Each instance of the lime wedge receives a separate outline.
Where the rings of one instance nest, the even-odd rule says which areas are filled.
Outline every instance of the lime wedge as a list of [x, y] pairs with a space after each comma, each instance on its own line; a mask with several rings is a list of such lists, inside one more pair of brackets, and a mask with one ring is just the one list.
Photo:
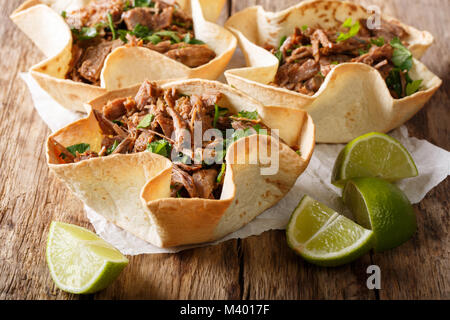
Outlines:
[[377, 251], [382, 251], [396, 247], [408, 240], [414, 233], [416, 229], [416, 224], [415, 213], [409, 200], [399, 188], [392, 184], [384, 180], [377, 178], [370, 177], [368, 178], [357, 178], [349, 180], [343, 191], [343, 198], [344, 202], [353, 213], [357, 222], [364, 227], [368, 229], [372, 229], [374, 234], [374, 249]]
[[341, 215], [324, 205], [308, 196], [304, 196], [295, 210], [292, 215], [286, 230], [287, 240], [289, 246], [307, 261], [322, 266], [336, 266], [351, 262], [367, 252], [371, 249], [371, 240], [374, 233], [370, 230], [365, 229], [349, 219]]
[[385, 134], [373, 132], [363, 135], [355, 139], [346, 145], [337, 158], [333, 170], [331, 181], [334, 185], [343, 188], [347, 179], [358, 177], [379, 177], [389, 181], [395, 181], [406, 178], [417, 176], [418, 172], [414, 162], [408, 151], [395, 139]]
[[84, 228], [70, 224], [52, 221], [48, 237], [46, 253], [47, 261], [51, 276], [58, 287], [63, 290], [71, 293], [80, 294], [87, 294], [96, 292], [105, 288], [112, 282], [113, 282], [128, 263], [128, 260], [115, 248], [100, 238], [92, 232]]

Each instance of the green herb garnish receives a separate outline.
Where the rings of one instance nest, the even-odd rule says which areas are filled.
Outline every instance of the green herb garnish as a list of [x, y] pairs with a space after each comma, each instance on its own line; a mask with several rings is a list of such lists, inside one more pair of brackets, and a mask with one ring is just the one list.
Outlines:
[[413, 94], [418, 91], [423, 80], [415, 80], [411, 82], [409, 82], [406, 86], [406, 96], [412, 95]]
[[67, 15], [66, 11], [62, 11], [61, 14], [61, 15], [65, 20]]
[[185, 37], [183, 38], [183, 42], [187, 43], [188, 44], [204, 44], [206, 43], [200, 40], [195, 38], [191, 38], [190, 33], [187, 33]]
[[141, 128], [148, 128], [151, 124], [154, 118], [154, 115], [152, 114], [147, 114], [140, 122], [137, 127], [138, 129]]
[[156, 32], [152, 35], [156, 35], [162, 37], [170, 37], [173, 42], [177, 43], [181, 42], [181, 40], [174, 31], [163, 30], [161, 31]]
[[216, 179], [217, 183], [221, 183], [226, 169], [226, 164], [224, 163], [222, 163], [221, 169]]
[[246, 110], [238, 112], [237, 116], [240, 118], [244, 118], [252, 120], [256, 120], [260, 117], [259, 116], [257, 111], [250, 112], [252, 111], [244, 111]]
[[343, 28], [349, 28], [349, 31], [346, 33], [339, 33], [337, 40], [336, 39], [337, 42], [344, 41], [353, 37], [358, 34], [360, 27], [360, 25], [358, 21], [357, 21], [354, 23], [353, 23], [351, 18], [347, 18], [342, 25]]
[[172, 147], [170, 143], [164, 139], [163, 139], [156, 141], [152, 142], [147, 145], [147, 151], [161, 155], [168, 158], [171, 152], [171, 147]]
[[375, 45], [379, 47], [383, 46], [385, 43], [385, 39], [382, 37], [381, 37], [374, 39], [370, 39], [370, 42]]
[[226, 108], [222, 108], [216, 104], [214, 105], [215, 109], [213, 124], [213, 127], [216, 128], [217, 120], [218, 122], [219, 117], [226, 115], [228, 113], [228, 109]]
[[149, 0], [134, 0], [134, 7], [154, 7], [155, 5], [155, 3], [153, 1]]
[[73, 156], [77, 156], [76, 153], [82, 154], [86, 152], [86, 151], [90, 149], [90, 145], [85, 143], [79, 143], [81, 144], [77, 144], [66, 147], [66, 148]]
[[392, 61], [394, 65], [402, 70], [407, 70], [409, 71], [412, 67], [412, 55], [410, 51], [402, 45], [401, 40], [397, 37], [390, 41], [391, 46], [395, 49], [394, 50], [392, 58]]
[[306, 25], [304, 25], [301, 27], [302, 31], [306, 31], [308, 28], [308, 26]]
[[114, 140], [114, 141], [113, 145], [108, 148], [107, 151], [107, 155], [109, 155], [116, 149], [119, 144], [117, 140]]
[[108, 26], [112, 33], [112, 40], [116, 40], [117, 34], [116, 36], [116, 32], [113, 21], [111, 14], [108, 12], [107, 14]]
[[76, 28], [71, 29], [72, 32], [78, 40], [89, 40], [94, 38], [98, 36], [98, 33], [97, 28], [93, 27], [83, 27], [80, 29], [74, 29]]

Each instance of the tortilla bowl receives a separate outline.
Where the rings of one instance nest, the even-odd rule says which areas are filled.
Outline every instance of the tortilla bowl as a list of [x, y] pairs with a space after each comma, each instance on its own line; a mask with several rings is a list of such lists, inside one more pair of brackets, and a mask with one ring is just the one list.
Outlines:
[[[274, 79], [277, 72], [279, 63], [277, 58], [261, 46], [266, 44], [277, 45], [283, 36], [291, 34], [296, 26], [307, 25], [313, 27], [331, 28], [340, 26], [347, 17], [354, 19], [368, 18], [370, 14], [362, 7], [348, 2], [319, 0], [303, 2], [280, 12], [267, 12], [260, 6], [248, 8], [234, 15], [224, 25], [236, 35], [247, 62], [247, 67], [229, 70], [224, 73], [228, 83], [257, 99], [264, 105], [276, 105], [305, 110], [311, 115], [317, 128], [316, 141], [326, 143], [345, 143], [365, 133], [373, 131], [387, 132], [401, 125], [419, 111], [441, 85], [442, 81], [417, 60], [413, 58], [413, 66], [410, 75], [413, 80], [423, 79], [420, 91], [401, 99], [393, 99], [385, 82], [377, 70], [365, 64], [352, 62], [339, 64], [327, 75], [319, 90], [311, 96], [286, 89], [269, 85]], [[415, 58], [420, 58], [433, 41], [433, 37], [427, 31], [420, 31], [410, 26], [402, 24], [389, 16], [381, 15], [386, 22], [394, 20], [402, 26], [409, 34], [405, 40], [409, 43], [408, 48]]]
[[69, 27], [59, 13], [64, 10], [68, 11], [78, 9], [88, 4], [91, 0], [76, 1], [48, 0], [43, 1], [35, 0], [28, 0], [12, 13], [11, 18], [18, 26], [37, 46], [44, 53], [47, 58], [30, 68], [30, 73], [43, 89], [62, 106], [70, 110], [85, 112], [84, 103], [108, 91], [128, 87], [141, 82], [146, 79], [153, 80], [182, 79], [194, 78], [213, 79], [218, 78], [225, 68], [233, 54], [237, 43], [235, 38], [229, 31], [209, 21], [217, 19], [224, 4], [224, 0], [191, 0], [178, 1], [182, 10], [191, 14], [197, 39], [204, 41], [216, 54], [215, 58], [208, 63], [195, 68], [190, 68], [181, 63], [155, 51], [140, 47], [122, 46], [112, 51], [106, 59], [100, 77], [101, 85], [97, 86], [65, 79], [72, 59], [72, 34]]
[[[149, 152], [144, 152], [129, 154], [119, 154], [85, 160], [77, 163], [61, 164], [52, 138], [64, 146], [84, 142], [90, 144], [92, 150], [97, 152], [101, 147], [102, 136], [99, 125], [92, 111], [84, 118], [73, 123], [51, 135], [47, 142], [47, 157], [49, 168], [87, 205], [113, 223], [158, 247], [169, 247], [213, 241], [239, 229], [264, 211], [277, 203], [291, 188], [310, 161], [314, 147], [314, 125], [311, 118], [305, 111], [280, 107], [266, 107], [248, 96], [222, 83], [206, 80], [195, 79], [161, 83], [161, 88], [174, 88], [184, 94], [199, 94], [207, 92], [220, 92], [223, 96], [219, 104], [234, 112], [245, 110], [258, 111], [263, 123], [272, 128], [280, 128], [277, 140], [274, 136], [254, 134], [238, 140], [230, 145], [226, 157], [226, 170], [223, 187], [220, 199], [180, 198], [170, 198], [172, 162], [163, 156]], [[108, 100], [135, 95], [140, 86], [112, 91], [89, 102], [87, 107], [99, 111]], [[259, 153], [260, 143], [266, 143], [279, 153], [279, 158], [271, 157], [270, 151], [265, 156]], [[277, 162], [279, 169], [274, 175], [264, 175], [261, 170], [273, 164]], [[295, 152], [291, 147], [300, 150]]]

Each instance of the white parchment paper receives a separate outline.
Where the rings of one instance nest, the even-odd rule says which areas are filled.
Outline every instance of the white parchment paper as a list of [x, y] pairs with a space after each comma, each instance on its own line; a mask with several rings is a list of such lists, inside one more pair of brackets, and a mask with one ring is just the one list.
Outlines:
[[[278, 204], [263, 213], [241, 229], [213, 243], [165, 249], [158, 248], [138, 238], [109, 222], [89, 207], [85, 207], [88, 217], [98, 234], [104, 239], [116, 247], [123, 253], [129, 255], [176, 252], [190, 248], [216, 244], [230, 239], [247, 237], [260, 234], [265, 231], [273, 229], [284, 229], [293, 210], [303, 195], [307, 194], [341, 213], [348, 214], [340, 199], [340, 189], [333, 186], [330, 182], [332, 168], [337, 155], [344, 145], [340, 144], [331, 145], [325, 144], [318, 144], [315, 149], [314, 154], [306, 171], [301, 175], [292, 189]], [[419, 176], [401, 181], [398, 185], [406, 194], [413, 204], [420, 202], [429, 191], [447, 177], [450, 173], [450, 152], [435, 146], [427, 141], [409, 137], [406, 127], [403, 126], [389, 134], [397, 139], [410, 151], [419, 171]], [[21, 76], [29, 88], [37, 112], [53, 132], [84, 116], [83, 114], [69, 111], [63, 108], [41, 89], [28, 73], [23, 73]], [[240, 67], [245, 65], [241, 52], [237, 50], [228, 68]], [[224, 81], [223, 77], [219, 80]]]

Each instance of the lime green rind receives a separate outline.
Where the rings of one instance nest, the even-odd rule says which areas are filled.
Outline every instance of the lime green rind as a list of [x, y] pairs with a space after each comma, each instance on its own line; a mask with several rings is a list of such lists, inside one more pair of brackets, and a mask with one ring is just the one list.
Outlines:
[[[343, 198], [344, 202], [354, 214], [357, 222], [364, 226], [369, 221], [374, 234], [374, 250], [378, 252], [384, 251], [398, 246], [410, 239], [417, 229], [416, 219], [414, 210], [410, 202], [404, 193], [396, 186], [382, 179], [370, 177], [368, 178], [356, 178], [349, 180], [343, 191]], [[366, 206], [366, 208], [361, 207]]]
[[[46, 257], [47, 262], [51, 276], [58, 288], [67, 292], [77, 294], [91, 294], [104, 289], [111, 284], [128, 264], [128, 259], [122, 255], [119, 251], [100, 238], [94, 233], [86, 229], [74, 225], [53, 221], [51, 224], [47, 242]], [[84, 250], [90, 250], [89, 254], [99, 262], [103, 261], [94, 274], [90, 278], [85, 281], [85, 284], [79, 287], [72, 286], [65, 283], [63, 275], [58, 274], [56, 270], [53, 255], [58, 253], [51, 250], [55, 247], [54, 238], [57, 228], [64, 228], [69, 234], [72, 230], [71, 236], [79, 239], [64, 239], [71, 241], [62, 245], [68, 247], [66, 253], [75, 247], [77, 240], [82, 242], [85, 247]], [[62, 269], [72, 269], [80, 266], [69, 265]], [[110, 254], [108, 257], [101, 256]], [[87, 268], [90, 266], [84, 266]]]
[[[340, 188], [344, 188], [346, 180], [356, 177], [364, 177], [368, 176], [379, 177], [392, 182], [407, 178], [418, 176], [418, 170], [410, 154], [404, 146], [397, 140], [383, 133], [372, 132], [361, 136], [351, 141], [342, 149], [337, 158], [332, 172], [331, 183]], [[383, 150], [379, 150], [377, 155], [367, 154], [362, 155], [369, 158], [364, 161], [364, 166], [360, 166], [357, 173], [353, 172], [347, 173], [345, 169], [349, 168], [349, 163], [353, 149], [362, 143], [367, 143], [375, 139], [380, 139], [388, 142], [388, 147]], [[379, 163], [387, 164], [386, 168], [369, 168], [378, 162], [370, 160], [382, 157], [389, 156], [391, 151], [393, 155], [401, 155], [399, 160], [406, 160], [394, 165], [389, 163], [392, 159], [380, 161]], [[371, 152], [377, 148], [370, 148]], [[394, 145], [395, 150], [390, 150]]]
[[[348, 263], [357, 259], [366, 253], [371, 249], [372, 245], [373, 231], [365, 229], [343, 216], [337, 213], [331, 209], [307, 196], [304, 196], [301, 200], [291, 216], [286, 231], [287, 245], [308, 262], [321, 266], [333, 267]], [[349, 238], [347, 232], [355, 232], [355, 240]], [[341, 248], [342, 240], [349, 242], [344, 248]], [[329, 241], [340, 237], [337, 242]], [[318, 217], [318, 221], [313, 219]]]

